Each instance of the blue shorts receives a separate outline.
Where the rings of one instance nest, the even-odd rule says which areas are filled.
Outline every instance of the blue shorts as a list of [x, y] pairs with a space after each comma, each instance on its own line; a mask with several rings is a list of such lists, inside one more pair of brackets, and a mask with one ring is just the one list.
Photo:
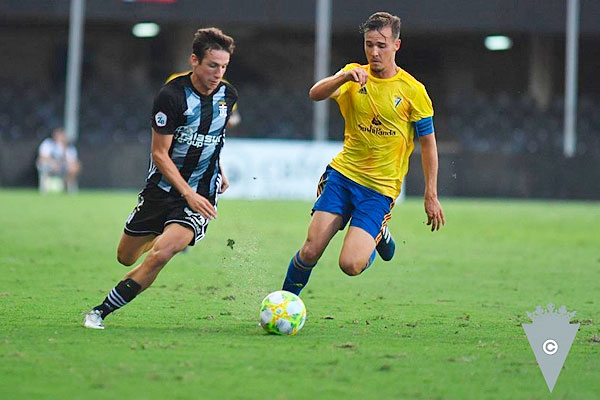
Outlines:
[[359, 184], [344, 176], [328, 165], [319, 182], [318, 197], [313, 207], [313, 211], [323, 211], [340, 215], [344, 218], [340, 230], [342, 230], [350, 220], [350, 226], [362, 228], [378, 241], [380, 232], [390, 218], [394, 200], [374, 190]]

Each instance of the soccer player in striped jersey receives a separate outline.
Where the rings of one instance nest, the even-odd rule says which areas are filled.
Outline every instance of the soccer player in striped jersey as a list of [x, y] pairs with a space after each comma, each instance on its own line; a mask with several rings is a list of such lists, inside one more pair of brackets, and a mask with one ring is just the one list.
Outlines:
[[174, 255], [201, 240], [205, 235], [209, 221], [217, 217], [217, 196], [228, 188], [228, 182], [219, 162], [220, 152], [223, 146], [226, 126], [238, 97], [236, 89], [222, 80], [234, 49], [234, 40], [215, 27], [197, 30], [193, 43], [193, 51], [190, 57], [192, 72], [178, 77], [164, 85], [154, 100], [153, 106], [151, 162], [145, 188], [139, 193], [137, 205], [128, 218], [118, 247], [117, 260], [125, 266], [133, 266], [143, 253], [149, 252], [143, 262], [131, 271], [109, 292], [104, 301], [86, 314], [83, 325], [88, 328], [104, 329], [103, 319], [112, 312], [128, 303], [141, 292], [150, 286], [161, 270]]
[[425, 181], [425, 210], [431, 230], [435, 231], [445, 224], [445, 218], [437, 194], [438, 157], [433, 122], [433, 110], [431, 101], [423, 85], [396, 64], [395, 56], [400, 47], [400, 18], [389, 13], [379, 12], [369, 17], [362, 27], [367, 65], [350, 63], [334, 75], [318, 81], [310, 90], [310, 99], [317, 101], [333, 98], [338, 104], [345, 123], [343, 150], [330, 163], [321, 179], [306, 240], [301, 248], [291, 259], [282, 289], [298, 294], [306, 284], [314, 267], [333, 236], [351, 222], [339, 256], [339, 266], [348, 276], [358, 275], [372, 264], [377, 251], [386, 262], [393, 257], [395, 245], [387, 227], [394, 201], [400, 193], [402, 182], [408, 170], [408, 161], [414, 147], [414, 136], [419, 138]]

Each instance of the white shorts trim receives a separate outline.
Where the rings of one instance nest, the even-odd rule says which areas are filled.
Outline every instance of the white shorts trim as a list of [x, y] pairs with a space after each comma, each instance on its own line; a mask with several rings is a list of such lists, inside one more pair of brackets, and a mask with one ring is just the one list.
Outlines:
[[168, 224], [175, 223], [183, 224], [187, 226], [191, 227], [194, 233], [194, 238], [190, 244], [192, 246], [204, 238], [206, 233], [206, 229], [208, 225], [208, 220], [204, 219], [206, 222], [200, 226], [200, 224], [196, 225], [188, 220], [174, 219], [169, 219], [164, 224], [165, 228]]

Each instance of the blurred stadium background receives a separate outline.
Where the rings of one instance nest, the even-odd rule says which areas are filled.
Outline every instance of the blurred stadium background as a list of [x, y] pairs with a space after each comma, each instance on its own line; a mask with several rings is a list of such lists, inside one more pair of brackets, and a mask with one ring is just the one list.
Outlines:
[[[596, 0], [451, 1], [331, 1], [331, 49], [326, 73], [331, 74], [350, 61], [365, 61], [358, 24], [374, 11], [386, 10], [402, 17], [402, 44], [397, 63], [425, 84], [434, 102], [440, 154], [439, 192], [444, 196], [600, 199], [600, 7]], [[306, 93], [315, 80], [315, 17], [319, 1], [257, 1], [227, 0], [215, 2], [184, 0], [86, 0], [85, 5], [78, 139], [77, 145], [83, 167], [80, 183], [81, 188], [141, 188], [147, 167], [150, 142], [150, 113], [153, 96], [170, 74], [186, 70], [192, 37], [198, 27], [216, 25], [235, 38], [237, 47], [226, 76], [240, 91], [241, 124], [227, 132], [230, 139], [313, 140], [313, 105]], [[34, 165], [38, 144], [51, 133], [51, 126], [63, 122], [69, 36], [70, 0], [3, 0], [0, 4], [1, 89], [0, 94], [0, 187], [35, 186], [38, 181]], [[576, 139], [573, 156], [565, 156], [564, 137], [567, 3], [579, 3], [578, 27]], [[327, 141], [343, 140], [343, 123], [334, 102], [330, 102]], [[407, 194], [422, 194], [419, 154], [414, 155], [406, 189]], [[138, 22], [154, 22], [161, 28], [155, 37], [134, 37], [131, 29]], [[491, 50], [489, 35], [504, 35], [508, 46], [503, 50]], [[292, 174], [303, 166], [301, 153], [294, 165], [268, 166]]]

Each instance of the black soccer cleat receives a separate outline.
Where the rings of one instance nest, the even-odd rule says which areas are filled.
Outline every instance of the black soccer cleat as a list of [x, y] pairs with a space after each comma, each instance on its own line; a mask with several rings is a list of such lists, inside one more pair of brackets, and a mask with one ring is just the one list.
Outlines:
[[393, 258], [395, 251], [395, 243], [387, 226], [387, 225], [382, 228], [382, 237], [379, 243], [377, 244], [376, 249], [380, 257], [385, 261], [389, 261]]

